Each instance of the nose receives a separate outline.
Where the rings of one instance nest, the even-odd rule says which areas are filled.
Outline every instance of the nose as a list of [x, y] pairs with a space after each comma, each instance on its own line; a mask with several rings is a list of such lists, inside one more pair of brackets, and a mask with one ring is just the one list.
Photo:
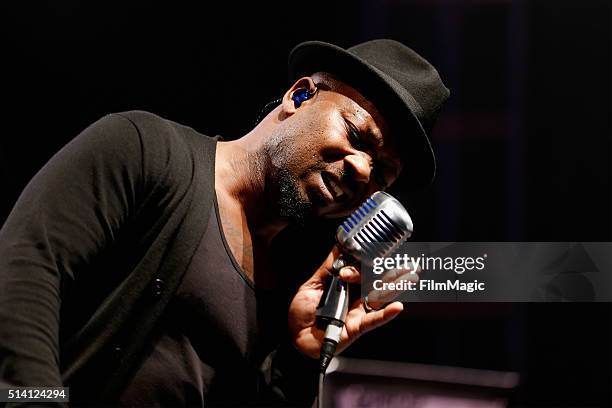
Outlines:
[[352, 168], [354, 175], [356, 181], [365, 183], [369, 183], [372, 168], [371, 164], [371, 160], [368, 155], [362, 154], [352, 154], [345, 156], [345, 163]]

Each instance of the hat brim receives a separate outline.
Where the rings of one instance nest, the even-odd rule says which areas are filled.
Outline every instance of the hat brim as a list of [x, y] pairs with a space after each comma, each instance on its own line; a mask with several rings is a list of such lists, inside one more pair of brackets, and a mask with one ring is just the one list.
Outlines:
[[304, 76], [309, 76], [316, 72], [328, 72], [359, 91], [363, 95], [371, 102], [383, 116], [402, 151], [400, 154], [404, 160], [404, 167], [394, 187], [413, 189], [420, 189], [431, 184], [435, 175], [436, 167], [435, 155], [426, 131], [417, 116], [421, 108], [409, 92], [395, 80], [377, 68], [362, 59], [335, 45], [319, 41], [310, 41], [299, 44], [290, 52], [288, 64], [290, 80], [294, 81]]

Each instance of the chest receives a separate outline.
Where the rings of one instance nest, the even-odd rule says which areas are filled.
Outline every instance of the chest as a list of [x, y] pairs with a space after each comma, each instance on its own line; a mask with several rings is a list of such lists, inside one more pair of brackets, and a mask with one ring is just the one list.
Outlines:
[[212, 217], [208, 228], [176, 293], [171, 305], [173, 320], [180, 323], [188, 338], [202, 350], [216, 350], [217, 352], [205, 357], [211, 359], [212, 365], [216, 365], [214, 359], [223, 354], [224, 359], [247, 360], [258, 360], [269, 351], [272, 344], [278, 337], [278, 331], [283, 325], [283, 309], [279, 303], [281, 299], [275, 291], [257, 288], [237, 260], [230, 251], [229, 241], [224, 238], [220, 226], [220, 215], [217, 211], [216, 217]]
[[240, 209], [233, 201], [226, 198], [221, 194], [218, 197], [218, 208], [219, 222], [222, 237], [226, 244], [229, 254], [235, 261], [245, 275], [260, 288], [266, 288], [270, 289], [275, 287], [276, 283], [274, 272], [270, 266], [270, 255], [265, 244], [253, 234], [251, 230], [244, 214]]

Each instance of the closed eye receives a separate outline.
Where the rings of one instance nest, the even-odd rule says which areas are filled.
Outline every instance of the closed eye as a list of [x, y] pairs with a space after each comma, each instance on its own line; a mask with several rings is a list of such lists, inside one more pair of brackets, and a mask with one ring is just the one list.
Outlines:
[[373, 176], [376, 183], [384, 188], [387, 188], [387, 182], [384, 176], [384, 171], [385, 165], [381, 161], [377, 159], [376, 149], [363, 140], [361, 134], [355, 125], [348, 120], [345, 120], [347, 130], [348, 138], [352, 146], [357, 149], [369, 153], [373, 159]]
[[346, 130], [348, 137], [349, 141], [354, 148], [368, 153], [369, 154], [373, 154], [374, 152], [372, 147], [368, 143], [364, 141], [360, 131], [351, 121], [345, 119], [344, 123], [346, 124]]
[[346, 128], [349, 141], [353, 147], [359, 150], [366, 151], [372, 150], [368, 146], [363, 140], [361, 135], [359, 131], [353, 123], [345, 119]]

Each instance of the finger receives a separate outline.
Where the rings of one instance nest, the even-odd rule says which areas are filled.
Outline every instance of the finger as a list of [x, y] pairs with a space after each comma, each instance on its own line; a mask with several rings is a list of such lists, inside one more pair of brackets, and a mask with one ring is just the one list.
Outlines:
[[345, 266], [347, 267], [343, 267], [340, 271], [340, 278], [344, 281], [348, 282], [349, 283], [360, 283], [361, 279], [361, 275], [359, 271], [353, 266]]
[[[401, 278], [414, 281], [418, 281], [418, 277], [417, 273], [421, 272], [420, 271], [420, 267], [415, 273], [412, 269], [396, 269], [390, 270], [384, 274], [383, 274], [382, 278], [383, 282], [390, 282], [394, 281], [399, 278]], [[356, 267], [352, 266], [345, 266], [340, 271], [340, 275], [341, 279], [349, 283], [361, 283], [361, 275], [359, 271]]]
[[372, 309], [377, 310], [381, 308], [386, 304], [396, 299], [400, 296], [401, 292], [395, 291], [372, 291], [368, 293], [368, 306]]
[[393, 302], [384, 308], [380, 310], [368, 313], [363, 316], [362, 321], [360, 327], [360, 332], [365, 333], [372, 330], [385, 324], [400, 314], [403, 310], [403, 304], [400, 302]]
[[383, 274], [381, 278], [383, 282], [392, 282], [400, 280], [409, 280], [415, 282], [419, 282], [419, 277], [418, 273], [403, 269], [395, 269], [387, 272]]

